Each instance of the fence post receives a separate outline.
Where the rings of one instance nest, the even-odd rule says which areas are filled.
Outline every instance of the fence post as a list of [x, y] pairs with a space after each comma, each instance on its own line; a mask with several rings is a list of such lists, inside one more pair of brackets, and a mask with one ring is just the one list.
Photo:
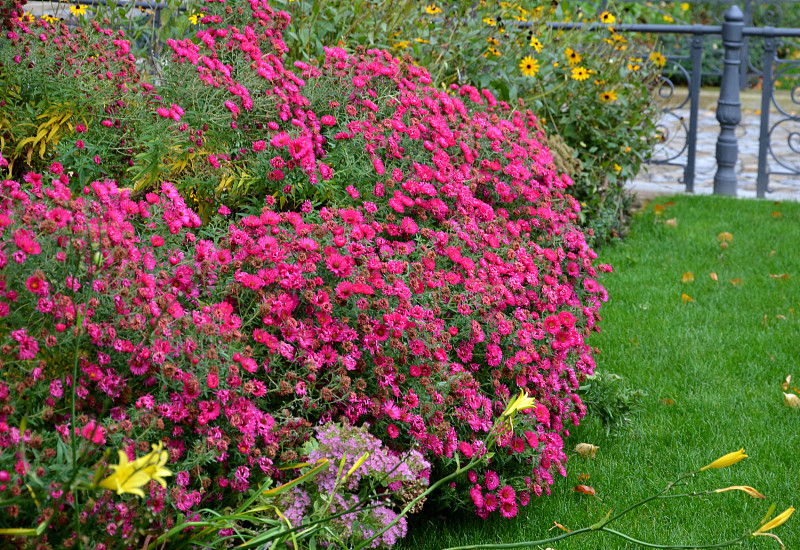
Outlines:
[[725, 12], [725, 21], [722, 27], [722, 36], [725, 54], [723, 75], [716, 116], [721, 128], [716, 147], [717, 170], [714, 179], [714, 194], [737, 195], [737, 179], [735, 169], [738, 156], [738, 146], [735, 130], [741, 119], [741, 105], [739, 91], [739, 72], [741, 68], [741, 50], [743, 42], [744, 16], [739, 6], [733, 5]]
[[774, 92], [773, 73], [773, 64], [775, 60], [777, 46], [773, 27], [766, 27], [764, 31], [764, 55], [763, 60], [761, 110], [758, 166], [757, 179], [757, 198], [764, 198], [768, 189], [769, 178], [768, 159], [768, 152], [770, 139], [769, 118], [772, 96]]

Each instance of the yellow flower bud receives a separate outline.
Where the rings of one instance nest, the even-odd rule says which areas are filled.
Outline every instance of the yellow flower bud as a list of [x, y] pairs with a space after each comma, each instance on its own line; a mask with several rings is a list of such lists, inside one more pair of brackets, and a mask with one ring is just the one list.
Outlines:
[[716, 493], [726, 492], [729, 491], [738, 490], [742, 491], [755, 498], [763, 499], [767, 497], [751, 487], [747, 486], [732, 486], [715, 490]]
[[759, 528], [754, 534], [765, 533], [781, 525], [786, 522], [796, 509], [794, 507], [790, 507], [782, 513], [777, 516]]
[[726, 467], [734, 464], [742, 460], [748, 456], [744, 452], [743, 448], [738, 451], [726, 454], [718, 459], [700, 469], [700, 471], [704, 471], [708, 469]]

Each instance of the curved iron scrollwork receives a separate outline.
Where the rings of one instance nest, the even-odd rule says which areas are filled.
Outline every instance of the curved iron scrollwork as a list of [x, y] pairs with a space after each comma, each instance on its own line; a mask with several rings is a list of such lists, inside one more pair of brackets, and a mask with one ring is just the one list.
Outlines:
[[[689, 145], [689, 128], [685, 113], [685, 109], [692, 97], [688, 94], [682, 99], [676, 95], [676, 87], [672, 79], [662, 73], [657, 90], [659, 102], [663, 104], [662, 111], [662, 117], [656, 125], [655, 130], [658, 141], [654, 148], [651, 158], [648, 162], [651, 164], [677, 166], [685, 168], [686, 164], [675, 160], [683, 157]], [[672, 64], [682, 79], [690, 83], [691, 77], [689, 72], [680, 62], [683, 58], [668, 57], [667, 62]], [[680, 143], [681, 135], [684, 140]]]
[[774, 0], [758, 0], [755, 4], [752, 14], [752, 25], [762, 27], [770, 26], [775, 27], [780, 27], [784, 17], [783, 7]]
[[[790, 111], [786, 106], [781, 105], [776, 94], [772, 95], [772, 102], [777, 112], [780, 116], [777, 121], [772, 122], [769, 129], [769, 154], [778, 166], [783, 169], [774, 170], [770, 169], [770, 175], [789, 175], [793, 176], [800, 175], [800, 84], [794, 86], [789, 95], [789, 99], [796, 107]], [[793, 68], [800, 67], [800, 62], [781, 62], [786, 66], [776, 73], [773, 81], [778, 80]]]

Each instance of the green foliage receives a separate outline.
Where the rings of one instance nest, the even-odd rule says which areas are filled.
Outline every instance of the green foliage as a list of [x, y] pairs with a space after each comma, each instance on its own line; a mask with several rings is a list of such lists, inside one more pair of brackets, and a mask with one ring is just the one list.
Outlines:
[[643, 400], [648, 394], [640, 389], [634, 390], [627, 384], [622, 376], [613, 373], [597, 372], [588, 377], [580, 389], [580, 395], [590, 417], [599, 419], [603, 426], [607, 436], [630, 426], [634, 414], [643, 408]]

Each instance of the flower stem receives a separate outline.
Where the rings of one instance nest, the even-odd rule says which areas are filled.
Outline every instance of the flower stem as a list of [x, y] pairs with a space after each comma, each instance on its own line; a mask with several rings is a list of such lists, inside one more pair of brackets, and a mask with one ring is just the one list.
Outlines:
[[553, 537], [535, 541], [528, 541], [515, 543], [481, 544], [447, 548], [443, 550], [497, 550], [504, 549], [529, 548], [538, 545], [549, 544], [575, 535], [592, 532], [590, 528], [586, 527]]
[[685, 550], [720, 548], [731, 546], [742, 541], [746, 537], [740, 537], [736, 539], [715, 544], [699, 545], [695, 544], [683, 545], [663, 545], [645, 542], [634, 538], [612, 529], [609, 529], [604, 527], [599, 530], [605, 532], [615, 535], [628, 541], [644, 547], [662, 549]]

